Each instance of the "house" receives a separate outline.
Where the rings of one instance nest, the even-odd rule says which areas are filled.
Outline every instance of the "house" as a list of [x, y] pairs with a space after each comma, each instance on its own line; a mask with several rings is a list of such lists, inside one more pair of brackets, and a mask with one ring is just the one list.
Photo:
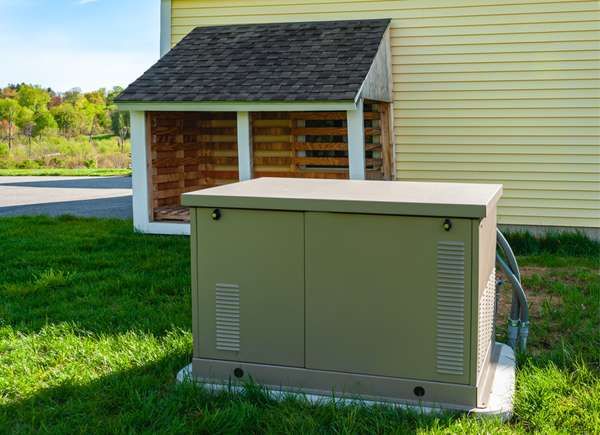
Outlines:
[[502, 0], [294, 0], [290, 1], [186, 0], [161, 0], [161, 59], [119, 97], [120, 108], [132, 111], [134, 226], [142, 232], [181, 234], [189, 233], [188, 212], [180, 206], [180, 193], [253, 177], [270, 176], [501, 183], [506, 190], [498, 211], [499, 223], [536, 231], [551, 228], [576, 228], [598, 237], [600, 228], [600, 7], [598, 1]]

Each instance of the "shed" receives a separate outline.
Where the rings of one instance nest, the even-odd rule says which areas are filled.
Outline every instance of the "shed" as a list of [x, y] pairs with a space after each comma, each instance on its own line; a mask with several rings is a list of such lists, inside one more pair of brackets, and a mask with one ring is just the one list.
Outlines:
[[343, 179], [392, 179], [393, 172], [391, 111], [389, 107], [392, 98], [389, 19], [356, 20], [213, 26], [194, 29], [120, 95], [117, 101], [120, 109], [132, 111], [134, 225], [141, 232], [183, 234], [189, 233], [189, 212], [180, 203], [182, 193], [262, 176], [281, 177]]

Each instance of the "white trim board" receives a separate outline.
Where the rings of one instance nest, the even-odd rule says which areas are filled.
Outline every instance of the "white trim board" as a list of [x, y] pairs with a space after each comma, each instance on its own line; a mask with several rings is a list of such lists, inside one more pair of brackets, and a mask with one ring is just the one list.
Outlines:
[[239, 180], [243, 181], [252, 179], [253, 173], [253, 163], [252, 136], [250, 116], [249, 112], [237, 112], [237, 135], [238, 157], [238, 162]]
[[191, 232], [191, 225], [188, 223], [155, 222], [147, 222], [142, 226], [135, 225], [135, 230], [145, 234], [168, 235], [182, 235], [189, 236]]
[[363, 100], [359, 99], [356, 110], [347, 111], [347, 135], [348, 149], [349, 171], [349, 178], [353, 180], [366, 180], [365, 153], [364, 116], [363, 109]]
[[171, 48], [172, 42], [172, 29], [171, 25], [172, 19], [172, 0], [161, 0], [160, 7], [160, 57], [164, 56]]
[[148, 180], [149, 171], [148, 166], [146, 128], [146, 116], [144, 112], [136, 111], [131, 111], [131, 131], [132, 173], [132, 180], [133, 200], [132, 198], [134, 227], [140, 231], [145, 232], [147, 226], [150, 222], [150, 194]]
[[353, 101], [329, 101], [285, 102], [272, 102], [250, 101], [244, 102], [209, 101], [205, 102], [123, 102], [117, 103], [119, 110], [140, 111], [192, 111], [215, 112], [247, 112], [290, 111], [347, 111], [356, 110], [357, 106]]

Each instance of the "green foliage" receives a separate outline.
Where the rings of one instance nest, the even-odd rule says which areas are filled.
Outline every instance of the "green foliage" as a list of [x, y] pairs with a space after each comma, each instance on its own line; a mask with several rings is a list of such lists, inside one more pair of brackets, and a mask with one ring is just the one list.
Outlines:
[[131, 169], [122, 169], [90, 168], [92, 169], [84, 168], [70, 169], [60, 168], [19, 169], [6, 169], [1, 167], [1, 160], [0, 163], [0, 176], [127, 176], [131, 175]]
[[34, 115], [33, 121], [35, 126], [33, 131], [33, 135], [36, 136], [40, 135], [43, 132], [48, 129], [57, 129], [57, 124], [52, 115], [48, 110], [38, 112], [38, 113]]
[[[22, 130], [29, 128], [33, 128], [35, 115], [35, 112], [31, 109], [27, 107], [21, 107], [16, 123], [18, 127]], [[5, 100], [8, 101], [14, 101], [12, 100]]]
[[0, 118], [7, 120], [15, 120], [22, 109], [22, 107], [19, 102], [13, 99], [0, 99]]
[[33, 217], [0, 219], [2, 238], [0, 291], [0, 432], [7, 433], [434, 433], [597, 433], [600, 426], [600, 374], [598, 364], [599, 333], [597, 327], [600, 277], [594, 267], [580, 266], [591, 258], [555, 257], [556, 263], [576, 266], [553, 268], [527, 260], [540, 273], [528, 275], [527, 288], [540, 299], [539, 292], [548, 291], [551, 297], [560, 297], [560, 303], [546, 302], [532, 320], [531, 354], [519, 356], [514, 419], [508, 423], [459, 415], [426, 415], [386, 406], [347, 405], [327, 403], [318, 405], [293, 397], [277, 400], [261, 388], [250, 383], [240, 394], [229, 391], [214, 393], [194, 384], [176, 385], [174, 379], [178, 370], [189, 362], [192, 356], [189, 238], [134, 234], [131, 221]]
[[0, 159], [6, 158], [8, 156], [9, 150], [8, 144], [4, 142], [0, 142]]
[[131, 147], [128, 141], [122, 149], [118, 139], [111, 135], [100, 137], [95, 137], [92, 142], [85, 136], [66, 137], [55, 135], [46, 135], [42, 137], [34, 137], [29, 144], [16, 147], [8, 154], [0, 159], [0, 167], [7, 168], [19, 168], [24, 160], [35, 160], [40, 162], [42, 167], [59, 167], [69, 169], [86, 167], [86, 161], [94, 160], [99, 168], [128, 168], [130, 160], [129, 152]]
[[528, 232], [514, 232], [505, 234], [505, 235], [516, 255], [534, 255], [547, 254], [564, 256], [583, 257], [600, 257], [600, 242], [592, 240], [581, 232], [551, 232], [539, 237], [534, 236]]
[[64, 136], [70, 136], [74, 134], [78, 131], [82, 122], [81, 120], [81, 116], [72, 104], [67, 101], [52, 108], [51, 112], [61, 132]]
[[41, 162], [41, 165], [62, 166], [66, 168], [83, 167], [89, 168], [92, 163], [101, 167], [113, 168], [118, 167], [127, 168], [129, 164], [129, 145], [126, 140], [129, 133], [129, 122], [128, 113], [118, 112], [114, 100], [123, 89], [117, 86], [110, 91], [101, 89], [83, 94], [79, 89], [75, 88], [61, 95], [37, 86], [23, 84], [4, 88], [0, 94], [0, 140], [5, 140], [10, 151], [1, 156], [0, 168], [30, 168], [34, 166], [32, 161]]
[[17, 92], [17, 98], [19, 103], [22, 107], [26, 107], [30, 109], [35, 113], [47, 111], [51, 97], [48, 91], [37, 86], [25, 85], [26, 84], [20, 86]]
[[37, 169], [41, 167], [40, 163], [34, 160], [27, 159], [22, 161], [17, 164], [17, 169]]
[[94, 159], [89, 159], [84, 161], [84, 166], [89, 169], [96, 168], [97, 166], [96, 160]]

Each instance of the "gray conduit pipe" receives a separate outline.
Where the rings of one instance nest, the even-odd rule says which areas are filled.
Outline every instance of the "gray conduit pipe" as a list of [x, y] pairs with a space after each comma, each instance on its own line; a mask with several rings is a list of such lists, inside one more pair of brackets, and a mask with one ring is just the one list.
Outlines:
[[526, 295], [521, 283], [521, 277], [517, 262], [513, 252], [506, 239], [501, 232], [497, 229], [497, 243], [508, 260], [506, 262], [497, 252], [496, 257], [498, 263], [507, 276], [513, 288], [513, 294], [510, 313], [508, 331], [508, 344], [516, 351], [518, 339], [519, 347], [522, 351], [526, 350], [527, 339], [529, 330], [528, 305]]
[[505, 237], [499, 229], [497, 229], [497, 242], [500, 246], [502, 250], [507, 258], [509, 264], [512, 271], [515, 275], [519, 282], [521, 281], [521, 277], [519, 268], [517, 263], [516, 258], [508, 242]]

